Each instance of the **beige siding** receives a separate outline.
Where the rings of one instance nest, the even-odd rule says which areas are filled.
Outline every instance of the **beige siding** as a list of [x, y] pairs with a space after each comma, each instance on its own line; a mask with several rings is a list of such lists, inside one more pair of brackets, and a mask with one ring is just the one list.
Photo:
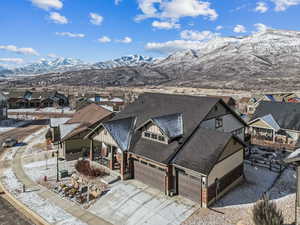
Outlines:
[[93, 138], [95, 140], [99, 142], [102, 142], [110, 145], [115, 146], [117, 147], [118, 145], [117, 144], [109, 133], [103, 128], [101, 129], [99, 134]]
[[90, 147], [90, 141], [89, 139], [85, 140], [79, 139], [72, 139], [74, 140], [69, 140], [65, 141], [65, 150], [68, 155], [68, 151], [77, 150], [82, 150], [82, 148], [84, 148], [89, 149]]
[[243, 150], [241, 150], [227, 158], [215, 165], [215, 166], [211, 172], [208, 177], [208, 186], [209, 186], [214, 183], [214, 182], [216, 178], [220, 179], [221, 178], [225, 175], [231, 171], [239, 165], [243, 163]]
[[233, 138], [231, 138], [231, 139], [227, 144], [225, 149], [221, 156], [220, 155], [219, 161], [221, 161], [234, 153], [242, 149], [243, 149], [243, 145], [241, 144]]
[[146, 126], [146, 131], [156, 134], [158, 134], [163, 135], [163, 134], [160, 129], [160, 128], [155, 125], [151, 123], [150, 124]]
[[259, 119], [259, 120], [249, 125], [252, 127], [257, 127], [261, 128], [272, 129], [272, 127], [271, 127], [264, 122]]

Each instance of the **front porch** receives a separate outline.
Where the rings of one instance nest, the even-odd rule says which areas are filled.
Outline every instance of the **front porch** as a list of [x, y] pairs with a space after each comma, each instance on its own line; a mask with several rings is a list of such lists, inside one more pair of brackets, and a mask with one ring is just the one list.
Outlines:
[[125, 175], [129, 174], [129, 171], [127, 156], [127, 152], [122, 151], [118, 148], [115, 146], [108, 144], [109, 143], [100, 142], [93, 140], [91, 142], [90, 152], [89, 156], [90, 160], [100, 164], [101, 165], [110, 170], [111, 173], [118, 174], [121, 178], [123, 180], [129, 177]]

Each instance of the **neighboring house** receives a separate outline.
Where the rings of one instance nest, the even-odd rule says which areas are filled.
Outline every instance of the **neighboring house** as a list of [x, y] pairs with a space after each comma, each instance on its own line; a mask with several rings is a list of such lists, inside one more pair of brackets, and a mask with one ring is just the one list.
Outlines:
[[249, 124], [249, 128], [248, 132], [251, 137], [251, 144], [267, 147], [274, 149], [281, 150], [293, 150], [297, 147], [299, 142], [300, 126], [300, 103], [271, 102], [267, 101], [262, 101], [257, 108]]
[[237, 104], [236, 100], [230, 96], [212, 96], [214, 95], [208, 97], [210, 97], [221, 98], [226, 104], [234, 109], [236, 108]]
[[73, 117], [64, 123], [59, 125], [59, 130], [60, 138], [60, 142], [62, 147], [61, 151], [61, 155], [67, 160], [74, 160], [84, 156], [88, 155], [90, 148], [91, 140], [83, 139], [87, 134], [89, 132], [102, 122], [110, 119], [113, 117], [113, 113], [102, 107], [95, 104], [89, 104], [74, 114]]
[[69, 120], [71, 119], [69, 118], [50, 118], [50, 127], [52, 134], [52, 142], [55, 143], [59, 142], [60, 138], [60, 133], [59, 126], [63, 124]]
[[107, 109], [114, 112], [119, 112], [124, 107], [124, 103], [125, 103], [123, 99], [119, 97], [103, 97], [100, 95], [95, 95], [91, 97], [88, 97], [80, 98], [77, 100], [76, 107], [77, 110], [87, 105], [87, 104], [94, 103], [98, 105], [102, 106]]
[[141, 94], [135, 102], [127, 106], [111, 120], [100, 124], [85, 137], [92, 140], [92, 147], [90, 151], [90, 157], [99, 163], [119, 173], [122, 179], [134, 178], [160, 190], [170, 196], [175, 194], [183, 196], [199, 203], [202, 207], [206, 207], [212, 203], [216, 197], [220, 197], [243, 180], [244, 147], [243, 143], [245, 123], [222, 99], [218, 98], [149, 93]]
[[7, 118], [7, 99], [5, 95], [1, 92], [0, 93], [0, 120], [6, 120]]
[[34, 91], [20, 91], [16, 90], [18, 91], [9, 91], [9, 93], [7, 97], [8, 99], [8, 103], [9, 109], [30, 108], [41, 108], [57, 106], [68, 106], [68, 98], [64, 95], [55, 91], [38, 91], [40, 92]]

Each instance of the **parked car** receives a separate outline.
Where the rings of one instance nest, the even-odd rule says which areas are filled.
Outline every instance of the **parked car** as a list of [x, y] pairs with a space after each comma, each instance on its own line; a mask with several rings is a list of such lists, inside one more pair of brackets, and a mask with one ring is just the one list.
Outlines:
[[3, 142], [2, 147], [7, 148], [15, 146], [18, 142], [16, 139], [10, 138], [8, 139], [7, 139]]

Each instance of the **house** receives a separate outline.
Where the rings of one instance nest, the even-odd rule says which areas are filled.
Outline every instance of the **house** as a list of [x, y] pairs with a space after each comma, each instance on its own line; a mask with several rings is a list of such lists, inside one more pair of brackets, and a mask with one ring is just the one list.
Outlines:
[[60, 138], [60, 133], [59, 126], [65, 123], [69, 120], [71, 119], [68, 117], [60, 117], [58, 118], [50, 118], [50, 127], [52, 134], [52, 142], [55, 143], [59, 142]]
[[59, 131], [55, 131], [60, 134], [61, 155], [67, 160], [74, 160], [87, 155], [86, 153], [89, 152], [91, 141], [83, 138], [84, 136], [102, 122], [108, 120], [112, 118], [114, 114], [106, 109], [102, 107], [95, 104], [89, 104], [75, 113], [72, 118], [68, 120], [63, 124], [59, 124]]
[[7, 118], [7, 99], [5, 95], [1, 92], [0, 93], [0, 121], [2, 120], [6, 120]]
[[209, 97], [221, 98], [226, 104], [234, 109], [236, 108], [237, 104], [236, 100], [230, 96], [221, 96], [209, 95]]
[[134, 102], [126, 107], [111, 120], [104, 122], [99, 125], [84, 138], [92, 140], [92, 146], [90, 150], [90, 158], [95, 161], [119, 173], [122, 179], [137, 179], [161, 191], [167, 195], [181, 195], [199, 203], [203, 208], [208, 206], [243, 180], [244, 145], [242, 141], [244, 137], [245, 122], [220, 98], [148, 93], [144, 93]]
[[68, 98], [64, 95], [55, 91], [32, 91], [24, 90], [26, 91], [15, 90], [11, 90], [13, 91], [9, 91], [9, 93], [7, 97], [8, 99], [8, 106], [10, 109], [27, 108], [40, 108], [58, 106], [67, 106], [68, 104]]
[[249, 127], [248, 132], [251, 137], [251, 144], [256, 145], [262, 146], [278, 150], [288, 150], [292, 151], [297, 147], [299, 142], [300, 124], [300, 104], [298, 103], [276, 102], [262, 101], [257, 108], [254, 114], [249, 123]]

